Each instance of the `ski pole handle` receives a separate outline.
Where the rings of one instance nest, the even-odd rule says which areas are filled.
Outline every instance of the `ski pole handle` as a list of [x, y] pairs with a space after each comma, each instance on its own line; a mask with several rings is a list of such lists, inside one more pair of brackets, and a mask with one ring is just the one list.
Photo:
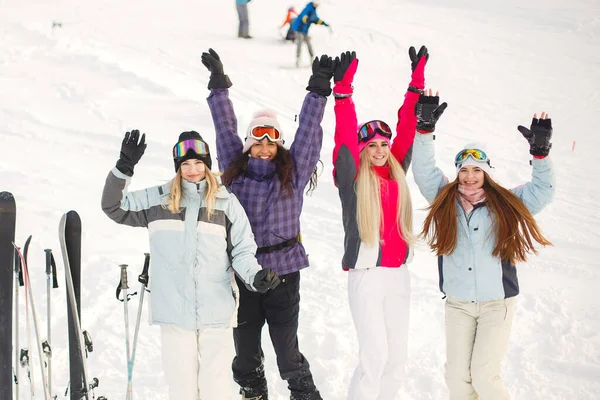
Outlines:
[[142, 273], [138, 276], [138, 282], [142, 283], [145, 286], [149, 285], [148, 284], [149, 277], [148, 273], [150, 258], [150, 253], [144, 253], [145, 257], [145, 259]]
[[121, 289], [128, 289], [127, 270], [128, 265], [126, 264], [122, 264], [120, 265], [121, 271]]
[[51, 275], [51, 268], [52, 250], [50, 249], [44, 249], [46, 256], [46, 269], [45, 271], [46, 275]]

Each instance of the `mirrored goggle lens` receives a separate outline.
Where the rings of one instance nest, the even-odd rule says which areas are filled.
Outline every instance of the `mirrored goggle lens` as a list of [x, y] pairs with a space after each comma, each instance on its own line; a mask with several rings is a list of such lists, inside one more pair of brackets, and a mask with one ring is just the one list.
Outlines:
[[365, 123], [359, 130], [358, 135], [359, 141], [369, 140], [377, 133], [389, 139], [392, 137], [392, 132], [388, 124], [382, 121], [376, 120]]
[[456, 164], [461, 162], [465, 160], [470, 156], [476, 161], [487, 162], [488, 160], [486, 153], [481, 150], [477, 149], [464, 149], [466, 150], [462, 150], [456, 155], [455, 160]]
[[261, 140], [266, 138], [270, 141], [281, 141], [280, 132], [276, 128], [268, 126], [259, 126], [252, 129], [251, 133], [251, 137], [256, 140]]
[[208, 154], [208, 146], [203, 141], [196, 139], [190, 139], [179, 142], [175, 145], [173, 149], [173, 158], [180, 158], [185, 156], [190, 149], [195, 153], [199, 155], [204, 155]]

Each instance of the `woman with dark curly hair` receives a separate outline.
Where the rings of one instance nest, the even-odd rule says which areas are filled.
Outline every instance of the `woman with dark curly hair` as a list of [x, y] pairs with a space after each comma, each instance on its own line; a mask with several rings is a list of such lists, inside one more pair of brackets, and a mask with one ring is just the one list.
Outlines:
[[238, 313], [238, 327], [234, 329], [236, 356], [232, 364], [234, 380], [241, 386], [240, 393], [247, 399], [267, 400], [268, 392], [263, 363], [264, 354], [261, 345], [261, 330], [267, 322], [281, 378], [287, 380], [292, 399], [313, 400], [322, 399], [314, 383], [308, 362], [299, 350], [297, 334], [300, 296], [300, 270], [309, 266], [308, 258], [300, 239], [300, 217], [305, 186], [315, 187], [316, 181], [315, 169], [320, 155], [323, 133], [321, 125], [327, 99], [331, 92], [330, 83], [336, 63], [326, 55], [314, 60], [306, 95], [299, 117], [299, 123], [294, 141], [289, 150], [283, 147], [284, 139], [283, 131], [274, 113], [267, 111], [257, 113], [247, 128], [244, 143], [238, 135], [237, 120], [228, 93], [231, 83], [223, 71], [223, 66], [217, 53], [211, 49], [202, 55], [202, 62], [211, 72], [208, 87], [211, 91], [208, 101], [217, 134], [216, 138], [219, 167], [223, 173], [222, 182], [238, 197], [248, 216], [258, 246], [257, 259], [263, 268], [273, 268], [280, 276], [281, 284], [267, 296], [256, 295], [240, 286], [240, 307]]

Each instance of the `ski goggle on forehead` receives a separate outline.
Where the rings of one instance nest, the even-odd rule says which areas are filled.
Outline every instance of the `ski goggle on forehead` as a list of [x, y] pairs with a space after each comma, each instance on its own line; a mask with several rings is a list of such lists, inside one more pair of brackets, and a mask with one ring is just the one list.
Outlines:
[[481, 162], [489, 162], [489, 158], [485, 152], [479, 149], [463, 149], [456, 155], [455, 160], [455, 165], [456, 165], [464, 161], [469, 157], [471, 157], [475, 160]]
[[191, 150], [198, 155], [207, 155], [209, 152], [208, 145], [204, 142], [198, 139], [188, 139], [180, 142], [176, 144], [173, 148], [173, 158], [176, 159], [181, 158], [185, 156], [189, 150]]
[[266, 138], [268, 140], [272, 142], [278, 142], [282, 141], [281, 135], [279, 131], [275, 127], [269, 126], [258, 126], [251, 129], [250, 137], [258, 141], [262, 140]]
[[379, 134], [389, 139], [392, 137], [392, 132], [389, 126], [385, 122], [378, 120], [373, 120], [362, 125], [358, 132], [358, 141], [367, 141], [373, 138], [375, 134]]

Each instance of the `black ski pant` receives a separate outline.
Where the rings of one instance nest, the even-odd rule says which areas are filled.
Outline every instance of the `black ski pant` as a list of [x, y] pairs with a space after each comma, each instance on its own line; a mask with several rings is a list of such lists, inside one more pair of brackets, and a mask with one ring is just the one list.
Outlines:
[[234, 379], [248, 397], [262, 395], [267, 396], [267, 383], [265, 378], [263, 361], [264, 356], [261, 344], [261, 335], [264, 324], [268, 324], [270, 336], [277, 359], [277, 363], [281, 378], [288, 381], [288, 387], [291, 393], [291, 399], [313, 400], [321, 399], [319, 393], [314, 384], [308, 361], [299, 351], [297, 333], [298, 325], [300, 294], [300, 271], [280, 276], [281, 284], [274, 289], [262, 294], [248, 290], [242, 281], [236, 277], [240, 293], [240, 302], [238, 312], [238, 327], [233, 330], [236, 355], [233, 360], [232, 366]]

